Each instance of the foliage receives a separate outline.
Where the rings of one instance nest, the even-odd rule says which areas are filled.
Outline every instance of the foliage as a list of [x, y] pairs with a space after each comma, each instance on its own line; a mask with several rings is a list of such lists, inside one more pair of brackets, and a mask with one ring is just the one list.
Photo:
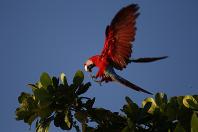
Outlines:
[[198, 95], [190, 95], [184, 96], [172, 97], [168, 99], [166, 94], [161, 93], [157, 93], [154, 98], [146, 98], [142, 103], [141, 107], [136, 104], [128, 97], [126, 97], [126, 103], [122, 108], [120, 113], [111, 111], [106, 109], [102, 108], [93, 107], [95, 100], [95, 98], [92, 99], [87, 97], [81, 96], [90, 88], [91, 84], [89, 82], [83, 84], [84, 76], [82, 71], [77, 71], [73, 79], [73, 83], [69, 85], [66, 76], [62, 73], [59, 78], [54, 77], [50, 77], [47, 73], [43, 73], [40, 78], [40, 81], [35, 84], [27, 84], [31, 87], [33, 94], [22, 92], [18, 99], [20, 106], [16, 110], [16, 120], [22, 120], [26, 123], [30, 125], [35, 121], [36, 127], [36, 132], [48, 132], [49, 126], [53, 122], [56, 127], [59, 127], [63, 130], [68, 130], [75, 128], [77, 132], [83, 131], [84, 132], [101, 132], [105, 131], [114, 132], [165, 132], [163, 131], [172, 132], [183, 132], [188, 131], [196, 132], [198, 129], [197, 125], [198, 123]]

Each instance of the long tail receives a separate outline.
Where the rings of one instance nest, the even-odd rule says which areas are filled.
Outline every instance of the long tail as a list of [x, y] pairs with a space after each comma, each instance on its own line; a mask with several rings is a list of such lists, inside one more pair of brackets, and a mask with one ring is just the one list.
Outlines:
[[162, 57], [153, 57], [141, 58], [129, 60], [129, 62], [140, 63], [145, 63], [157, 61], [163, 59], [167, 58], [169, 56], [164, 56]]
[[116, 74], [111, 75], [111, 76], [113, 80], [118, 82], [134, 90], [142, 92], [153, 95], [152, 93], [145, 90], [138, 86], [123, 78], [115, 73]]

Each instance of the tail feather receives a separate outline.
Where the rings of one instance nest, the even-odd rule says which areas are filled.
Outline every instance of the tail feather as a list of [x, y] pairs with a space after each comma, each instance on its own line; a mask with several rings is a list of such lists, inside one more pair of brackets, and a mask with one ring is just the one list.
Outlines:
[[138, 91], [153, 95], [152, 93], [147, 91], [136, 85], [132, 83], [127, 80], [116, 74], [116, 76], [112, 78], [114, 79], [114, 80], [132, 89]]
[[169, 56], [165, 56], [161, 57], [153, 57], [141, 58], [129, 60], [129, 62], [140, 63], [147, 63], [156, 61], [167, 58]]

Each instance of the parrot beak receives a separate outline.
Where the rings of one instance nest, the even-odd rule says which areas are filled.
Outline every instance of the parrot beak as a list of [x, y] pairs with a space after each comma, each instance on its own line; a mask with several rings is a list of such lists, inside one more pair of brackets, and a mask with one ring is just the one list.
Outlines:
[[91, 65], [85, 65], [84, 67], [86, 72], [92, 72], [92, 68], [96, 65], [93, 64], [89, 64]]
[[87, 65], [84, 65], [85, 71], [88, 72], [88, 70]]

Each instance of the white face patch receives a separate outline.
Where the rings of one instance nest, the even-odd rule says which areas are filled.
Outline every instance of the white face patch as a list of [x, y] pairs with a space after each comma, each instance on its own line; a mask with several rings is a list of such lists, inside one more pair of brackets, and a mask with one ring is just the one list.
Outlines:
[[84, 66], [86, 72], [88, 72], [87, 65]]

